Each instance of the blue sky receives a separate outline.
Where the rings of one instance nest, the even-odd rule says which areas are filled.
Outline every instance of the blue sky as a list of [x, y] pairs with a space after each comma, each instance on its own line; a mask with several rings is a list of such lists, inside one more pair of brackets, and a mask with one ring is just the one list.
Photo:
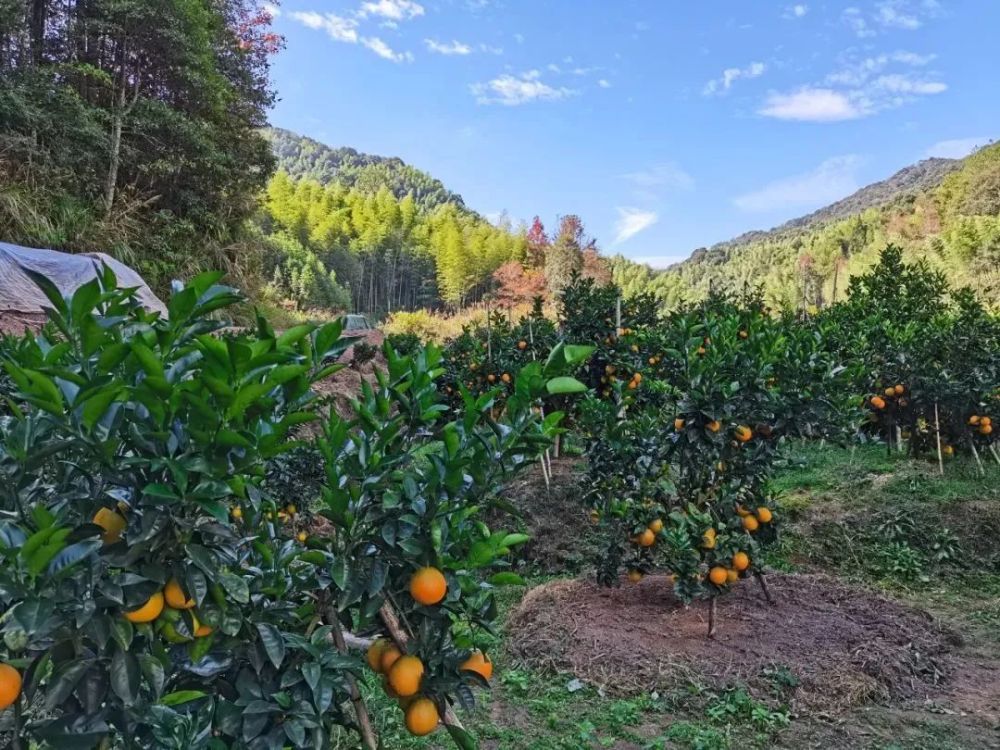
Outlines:
[[802, 2], [751, 0], [286, 0], [272, 9], [275, 29], [286, 36], [287, 46], [274, 63], [273, 76], [280, 98], [270, 120], [328, 144], [398, 157], [433, 174], [484, 215], [507, 213], [517, 223], [539, 215], [550, 229], [560, 214], [578, 213], [603, 250], [660, 266], [687, 257], [691, 250], [806, 213], [929, 155], [958, 156], [1000, 135], [996, 74], [1000, 67], [1000, 0], [806, 0]]

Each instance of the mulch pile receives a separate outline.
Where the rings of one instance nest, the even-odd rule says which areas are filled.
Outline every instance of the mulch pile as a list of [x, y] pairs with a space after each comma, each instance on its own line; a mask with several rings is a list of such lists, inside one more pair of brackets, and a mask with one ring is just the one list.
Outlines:
[[559, 580], [530, 590], [508, 622], [512, 654], [532, 666], [574, 675], [613, 694], [628, 694], [656, 689], [667, 690], [691, 683], [721, 688], [740, 683], [765, 690], [774, 685], [775, 675], [791, 673], [798, 681], [792, 701], [802, 708], [828, 712], [881, 700], [929, 697], [955, 668], [949, 654], [958, 643], [956, 635], [936, 625], [930, 616], [862, 589], [848, 587], [826, 576], [772, 574], [767, 577], [776, 605], [769, 605], [752, 579], [740, 583], [732, 593], [720, 599], [715, 639], [707, 639], [707, 604], [700, 601], [687, 608], [672, 594], [672, 585], [665, 576], [648, 576], [639, 583], [607, 590], [588, 580]]

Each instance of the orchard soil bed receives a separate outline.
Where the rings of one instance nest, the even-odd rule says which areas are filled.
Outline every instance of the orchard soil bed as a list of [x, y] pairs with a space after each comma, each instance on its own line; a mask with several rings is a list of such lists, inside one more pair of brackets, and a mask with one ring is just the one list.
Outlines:
[[951, 703], [955, 711], [985, 714], [986, 720], [996, 722], [1000, 698], [999, 666], [993, 655], [968, 655], [959, 635], [935, 622], [929, 615], [861, 588], [849, 587], [825, 575], [771, 575], [767, 579], [776, 605], [769, 605], [752, 579], [740, 583], [732, 593], [719, 599], [717, 632], [713, 639], [707, 638], [707, 604], [700, 601], [687, 608], [673, 595], [671, 582], [664, 576], [648, 576], [639, 583], [608, 589], [582, 579], [552, 581], [529, 591], [508, 622], [511, 654], [531, 667], [571, 674], [612, 694], [625, 695], [653, 690], [670, 691], [691, 683], [720, 689], [741, 683], [762, 694], [774, 691], [776, 675], [794, 675], [791, 707], [798, 712], [830, 714], [872, 703]]

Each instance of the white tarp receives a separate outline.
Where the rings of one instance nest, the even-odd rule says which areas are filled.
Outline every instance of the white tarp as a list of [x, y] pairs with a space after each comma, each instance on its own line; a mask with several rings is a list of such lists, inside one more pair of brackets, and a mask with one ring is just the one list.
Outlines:
[[119, 288], [135, 288], [137, 300], [148, 310], [158, 311], [165, 316], [167, 311], [164, 304], [152, 291], [138, 273], [105, 253], [71, 254], [52, 250], [28, 248], [0, 242], [0, 314], [6, 311], [38, 314], [51, 305], [43, 293], [23, 268], [43, 274], [53, 282], [65, 296], [70, 295], [79, 287], [94, 278], [105, 264], [116, 274]]

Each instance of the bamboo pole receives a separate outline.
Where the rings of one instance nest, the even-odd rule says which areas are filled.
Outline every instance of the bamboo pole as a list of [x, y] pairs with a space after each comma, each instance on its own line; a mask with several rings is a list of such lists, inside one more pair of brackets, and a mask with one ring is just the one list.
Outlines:
[[939, 472], [942, 476], [944, 472], [943, 455], [942, 451], [940, 430], [938, 405], [936, 401], [934, 406], [935, 422], [936, 444], [939, 464]]
[[992, 455], [998, 464], [1000, 464], [1000, 454], [997, 450], [995, 445], [991, 443], [988, 447]]
[[969, 440], [969, 444], [977, 465], [979, 473], [981, 477], [985, 477], [986, 473], [977, 449], [973, 440], [970, 435]]
[[708, 638], [714, 638], [716, 629], [717, 602], [718, 598], [717, 596], [713, 596], [710, 600], [709, 611]]

